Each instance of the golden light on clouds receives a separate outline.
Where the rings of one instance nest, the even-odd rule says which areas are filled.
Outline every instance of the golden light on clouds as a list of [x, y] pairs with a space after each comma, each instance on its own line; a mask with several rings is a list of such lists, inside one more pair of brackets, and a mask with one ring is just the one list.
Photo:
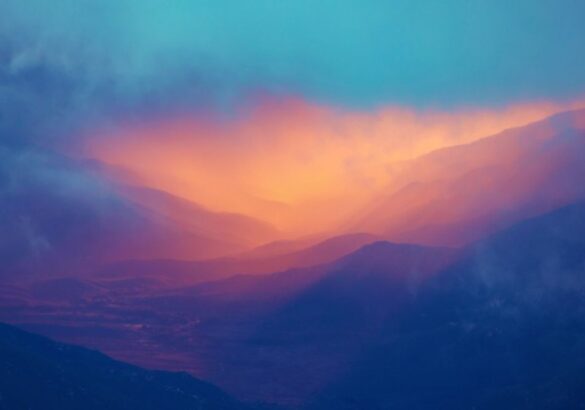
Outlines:
[[180, 116], [149, 120], [120, 127], [114, 132], [100, 133], [91, 139], [87, 149], [90, 156], [128, 171], [134, 176], [130, 182], [162, 190], [197, 203], [213, 211], [245, 214], [268, 222], [287, 235], [301, 235], [334, 230], [343, 224], [346, 219], [394, 183], [395, 166], [441, 148], [467, 143], [542, 119], [554, 113], [576, 107], [582, 104], [527, 103], [501, 109], [465, 109], [453, 112], [421, 111], [398, 107], [386, 107], [373, 112], [355, 112], [318, 105], [294, 98], [277, 100], [268, 98], [256, 102], [250, 109], [232, 118], [203, 119], [198, 117]]

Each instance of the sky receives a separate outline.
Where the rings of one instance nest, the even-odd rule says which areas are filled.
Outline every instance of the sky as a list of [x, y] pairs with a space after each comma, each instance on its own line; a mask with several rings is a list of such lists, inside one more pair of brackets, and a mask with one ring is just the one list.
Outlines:
[[[538, 120], [561, 111], [582, 107], [585, 100], [585, 4], [580, 0], [417, 0], [272, 0], [237, 1], [233, 0], [3, 0], [0, 4], [0, 156], [0, 194], [5, 201], [33, 186], [83, 199], [90, 190], [115, 198], [120, 194], [87, 172], [87, 161], [101, 161], [124, 171], [125, 182], [134, 181], [193, 201], [212, 210], [261, 216], [280, 229], [339, 223], [329, 210], [334, 204], [347, 203], [346, 214], [362, 206], [392, 182], [393, 165], [444, 147], [464, 143]], [[21, 229], [30, 230], [31, 222], [26, 222]]]
[[117, 103], [162, 105], [188, 103], [235, 104], [242, 95], [259, 90], [304, 96], [312, 100], [360, 109], [389, 104], [443, 107], [508, 104], [526, 100], [575, 98], [585, 92], [585, 29], [581, 23], [585, 5], [580, 0], [517, 0], [513, 2], [497, 0], [394, 1], [354, 0], [241, 1], [79, 0], [4, 0], [0, 6], [3, 83], [48, 75], [43, 81], [63, 88], [63, 81], [71, 87], [76, 99], [114, 99]]
[[[97, 129], [80, 149], [83, 155], [130, 173], [132, 177], [121, 178], [127, 183], [149, 186], [190, 200], [211, 210], [248, 215], [267, 222], [285, 233], [295, 236], [307, 235], [319, 231], [337, 230], [349, 217], [380, 197], [400, 188], [408, 178], [402, 170], [406, 164], [437, 150], [473, 142], [510, 128], [523, 126], [571, 108], [585, 107], [585, 101], [577, 101], [571, 104], [537, 103], [518, 104], [498, 109], [461, 109], [454, 112], [430, 110], [418, 111], [412, 108], [392, 106], [367, 112], [337, 109], [300, 98], [261, 98], [248, 104], [246, 114], [226, 120], [221, 117], [175, 115], [126, 123], [115, 128]], [[436, 172], [434, 178], [439, 179], [443, 174]]]
[[570, 101], [585, 94], [585, 29], [581, 23], [585, 6], [580, 0], [500, 1], [475, 0], [413, 1], [298, 0], [294, 1], [164, 0], [4, 0], [0, 5], [0, 101], [3, 139], [15, 142], [30, 138], [46, 138], [50, 134], [75, 134], [76, 127], [93, 121], [101, 125], [107, 119], [182, 110], [211, 110], [231, 113], [242, 109], [249, 97], [258, 93], [301, 97], [317, 103], [363, 111], [391, 105], [451, 110], [467, 106], [498, 107], [538, 100]]

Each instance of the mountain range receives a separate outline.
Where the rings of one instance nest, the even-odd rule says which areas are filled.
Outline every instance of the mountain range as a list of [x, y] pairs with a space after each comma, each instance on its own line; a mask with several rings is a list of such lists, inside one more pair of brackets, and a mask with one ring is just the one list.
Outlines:
[[[104, 352], [116, 361], [96, 352], [49, 341], [3, 324], [1, 328], [3, 401], [6, 408], [50, 403], [53, 408], [105, 408], [242, 408], [258, 401], [293, 409], [534, 409], [585, 408], [585, 362], [580, 355], [585, 343], [585, 111], [573, 111], [467, 144], [446, 148], [397, 165], [387, 190], [333, 231], [289, 239], [263, 221], [243, 215], [217, 213], [186, 200], [151, 188], [108, 182], [102, 188], [114, 197], [93, 192], [85, 204], [72, 201], [67, 190], [48, 192], [31, 175], [2, 207], [7, 229], [0, 234], [0, 256], [6, 262], [0, 292], [0, 320], [49, 337]], [[21, 386], [42, 386], [37, 395], [27, 395]]]

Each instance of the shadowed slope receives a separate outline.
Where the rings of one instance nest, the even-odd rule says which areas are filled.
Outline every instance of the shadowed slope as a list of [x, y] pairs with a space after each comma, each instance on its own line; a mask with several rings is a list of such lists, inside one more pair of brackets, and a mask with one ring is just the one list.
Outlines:
[[386, 324], [383, 337], [349, 370], [344, 378], [323, 391], [310, 407], [316, 409], [464, 409], [540, 409], [583, 408], [585, 404], [585, 361], [582, 354], [585, 337], [585, 205], [579, 203], [521, 223], [470, 247], [465, 258], [430, 281], [420, 292], [411, 308]]
[[214, 312], [198, 326], [199, 331], [212, 336], [212, 359], [203, 374], [238, 396], [247, 399], [257, 399], [297, 405], [324, 385], [339, 376], [359, 351], [372, 342], [386, 319], [407, 306], [421, 281], [454, 261], [458, 252], [450, 249], [376, 242], [330, 264], [317, 267], [305, 268], [264, 276], [240, 276], [213, 283], [199, 285], [192, 289], [170, 296], [159, 302], [183, 311], [201, 310]]

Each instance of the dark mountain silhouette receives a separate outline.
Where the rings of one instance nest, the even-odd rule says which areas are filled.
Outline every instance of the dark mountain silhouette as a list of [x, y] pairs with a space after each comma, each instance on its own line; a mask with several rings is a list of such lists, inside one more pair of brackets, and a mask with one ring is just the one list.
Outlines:
[[330, 332], [337, 337], [352, 336], [369, 327], [376, 327], [380, 320], [397, 308], [415, 293], [418, 286], [430, 276], [454, 261], [458, 254], [457, 250], [446, 248], [438, 248], [407, 244], [398, 244], [382, 241], [365, 246], [330, 265], [315, 282], [305, 288], [277, 312], [273, 317], [266, 321], [264, 330], [279, 331], [283, 332], [288, 340], [294, 335], [306, 341], [311, 333], [320, 338]]
[[75, 346], [58, 343], [5, 324], [0, 324], [0, 409], [10, 410], [19, 409], [85, 409], [89, 410], [116, 409], [169, 409], [234, 410], [247, 408], [217, 388], [183, 373], [175, 373], [147, 370], [116, 361], [98, 352]]
[[201, 321], [193, 330], [197, 341], [204, 334], [211, 346], [201, 354], [210, 361], [203, 374], [239, 397], [297, 405], [324, 385], [340, 375], [354, 356], [374, 339], [388, 318], [405, 307], [422, 281], [451, 263], [457, 258], [458, 251], [447, 248], [436, 248], [376, 241], [330, 264], [293, 270], [262, 276], [238, 276], [221, 281], [206, 283], [152, 300], [149, 305], [165, 306], [170, 315], [177, 315], [181, 312], [202, 312]]
[[582, 354], [585, 341], [585, 204], [576, 204], [524, 222], [469, 247], [464, 258], [431, 280], [418, 293], [414, 304], [387, 322], [378, 342], [364, 353], [339, 381], [320, 392], [309, 407], [313, 409], [545, 409], [585, 409], [585, 359]]
[[[163, 363], [168, 369], [183, 369], [196, 363], [198, 374], [245, 400], [264, 400], [317, 409], [492, 409], [531, 409], [580, 408], [585, 366], [580, 352], [585, 344], [585, 205], [576, 204], [520, 223], [460, 250], [376, 241], [332, 263], [266, 275], [244, 275], [153, 294], [109, 294], [98, 301], [54, 309], [10, 311], [11, 315], [40, 323], [48, 317], [54, 326], [61, 314], [64, 326], [72, 320], [100, 327], [100, 337], [89, 336], [80, 342], [119, 348], [120, 356], [144, 365]], [[84, 332], [53, 326], [52, 334], [80, 338]], [[138, 341], [148, 340], [146, 353], [132, 349]], [[82, 287], [83, 294], [94, 292], [93, 288], [71, 283], [72, 288]], [[35, 292], [54, 292], [48, 287], [34, 287]], [[117, 330], [108, 335], [108, 325]], [[122, 327], [139, 323], [140, 328]], [[10, 294], [18, 297], [18, 289]]]

